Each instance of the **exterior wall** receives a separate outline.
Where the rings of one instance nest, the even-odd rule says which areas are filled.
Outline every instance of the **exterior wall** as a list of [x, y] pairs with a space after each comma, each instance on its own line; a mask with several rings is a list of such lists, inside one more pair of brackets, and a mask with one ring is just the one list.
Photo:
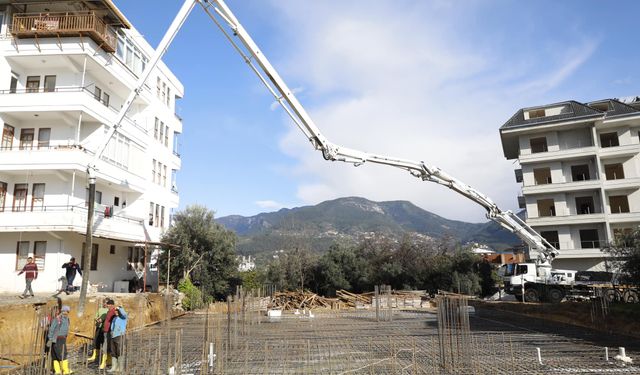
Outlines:
[[[517, 137], [517, 143], [520, 147], [518, 160], [522, 169], [523, 180], [522, 187], [527, 213], [527, 223], [538, 231], [557, 231], [560, 254], [554, 263], [554, 267], [581, 270], [604, 270], [606, 266], [601, 248], [614, 239], [614, 230], [618, 231], [636, 227], [640, 222], [640, 139], [638, 131], [640, 127], [640, 115], [629, 115], [623, 118], [613, 117], [595, 121], [591, 120], [582, 123], [570, 120], [565, 125], [561, 122], [551, 125], [529, 126], [511, 130], [510, 137]], [[627, 196], [629, 213], [612, 212], [609, 196]], [[540, 199], [554, 199], [555, 216], [541, 216], [537, 206]], [[625, 178], [606, 180], [605, 165], [621, 164]], [[594, 211], [587, 214], [580, 213], [576, 203], [577, 197], [592, 197]], [[589, 248], [592, 241], [581, 241], [580, 230], [597, 230], [600, 247]], [[573, 181], [571, 168], [578, 165], [587, 165], [590, 179]], [[552, 184], [536, 184], [534, 170], [549, 168]], [[547, 152], [531, 153], [530, 139], [546, 137]], [[619, 146], [602, 147], [600, 134], [617, 133]], [[532, 253], [530, 257], [535, 258], [538, 254]]]
[[[116, 119], [120, 108], [135, 85], [142, 67], [126, 61], [135, 61], [144, 64], [153, 53], [153, 49], [135, 29], [119, 31], [117, 36], [124, 47], [110, 54], [89, 37], [69, 36], [58, 38], [43, 37], [15, 39], [0, 32], [0, 133], [6, 124], [14, 128], [14, 135], [8, 147], [6, 138], [0, 150], [0, 181], [7, 184], [4, 207], [0, 207], [0, 291], [21, 291], [24, 285], [24, 276], [15, 277], [17, 241], [29, 241], [32, 252], [35, 241], [46, 241], [45, 268], [34, 285], [34, 291], [54, 291], [63, 270], [59, 267], [73, 255], [79, 262], [86, 229], [87, 167], [91, 162], [96, 149], [106, 141], [105, 135]], [[147, 242], [157, 242], [170, 223], [170, 211], [178, 206], [178, 194], [171, 173], [180, 169], [181, 161], [175, 148], [176, 136], [182, 133], [182, 121], [175, 113], [175, 100], [183, 97], [184, 87], [168, 68], [160, 61], [125, 117], [118, 132], [107, 145], [101, 159], [96, 162], [96, 190], [102, 195], [94, 216], [94, 243], [99, 244], [98, 269], [92, 272], [90, 283], [100, 285], [100, 290], [111, 291], [115, 281], [131, 279], [136, 273], [127, 269], [128, 247]], [[15, 184], [28, 183], [27, 203], [24, 210], [13, 209]], [[34, 183], [45, 183], [44, 199], [32, 208]], [[34, 129], [33, 147], [21, 147], [21, 133], [23, 129]], [[51, 129], [48, 144], [38, 147], [38, 133], [43, 128]], [[28, 76], [40, 76], [39, 90], [27, 90]], [[0, 30], [8, 32], [12, 7], [7, 7]], [[44, 92], [44, 76], [55, 76], [55, 89]], [[45, 3], [29, 4], [30, 11], [37, 13], [39, 7], [51, 6]], [[9, 90], [13, 76], [17, 79], [15, 90]], [[125, 54], [135, 52], [135, 59], [125, 58]], [[109, 252], [111, 244], [115, 246], [115, 255]], [[146, 284], [154, 284], [155, 274]], [[81, 283], [81, 277], [76, 277], [76, 284]], [[57, 4], [63, 7], [70, 3]]]

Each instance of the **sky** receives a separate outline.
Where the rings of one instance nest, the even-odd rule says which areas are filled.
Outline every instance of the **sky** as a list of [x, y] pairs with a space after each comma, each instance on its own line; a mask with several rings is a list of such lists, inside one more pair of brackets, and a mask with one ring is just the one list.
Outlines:
[[[372, 153], [419, 161], [443, 170], [491, 198], [503, 210], [516, 210], [520, 187], [513, 176], [518, 164], [504, 158], [498, 130], [518, 109], [569, 100], [585, 101], [640, 95], [640, 51], [635, 44], [640, 1], [624, 0], [609, 3], [595, 0], [536, 1], [478, 0], [369, 0], [228, 0], [227, 4], [305, 108], [328, 140], [335, 144]], [[234, 214], [246, 216], [313, 204], [340, 197], [359, 196], [375, 201], [406, 200], [445, 218], [473, 222], [486, 222], [484, 208], [445, 187], [421, 180], [400, 169], [371, 164], [359, 166], [325, 161], [288, 117], [200, 7], [196, 6], [162, 60], [185, 86], [185, 96], [176, 103], [176, 111], [183, 119], [183, 132], [179, 141], [182, 166], [177, 177], [181, 208], [198, 203], [215, 211], [216, 218]], [[178, 0], [113, 0], [151, 45], [156, 47], [183, 2]]]

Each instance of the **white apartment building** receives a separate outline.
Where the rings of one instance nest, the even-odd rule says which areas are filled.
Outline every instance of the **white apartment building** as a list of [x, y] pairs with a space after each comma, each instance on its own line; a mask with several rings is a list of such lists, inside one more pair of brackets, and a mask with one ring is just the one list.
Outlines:
[[[16, 276], [29, 256], [34, 256], [40, 269], [40, 277], [32, 284], [36, 292], [55, 291], [58, 279], [65, 274], [60, 266], [72, 256], [80, 263], [86, 228], [88, 196], [87, 166], [99, 145], [106, 141], [105, 135], [153, 52], [152, 48], [110, 0], [68, 1], [0, 0], [0, 125], [2, 129], [0, 148], [0, 292], [21, 292], [24, 287], [24, 276]], [[158, 242], [163, 231], [168, 227], [171, 210], [179, 205], [175, 177], [181, 163], [177, 148], [177, 137], [182, 131], [182, 122], [175, 112], [175, 100], [183, 96], [183, 86], [166, 66], [160, 63], [152, 73], [142, 93], [135, 101], [117, 133], [109, 143], [97, 166], [96, 205], [90, 281], [104, 291], [120, 290], [121, 280], [131, 280], [135, 275], [135, 268], [147, 263], [144, 258], [146, 244]], [[157, 276], [147, 271], [147, 284], [154, 286]], [[80, 285], [82, 277], [76, 277], [75, 285]]]
[[[640, 112], [637, 101], [626, 103], [613, 99], [586, 103], [571, 101], [521, 109], [499, 129], [505, 158], [519, 161], [521, 169], [516, 170], [516, 181], [522, 183], [522, 195], [519, 199], [521, 208], [526, 208], [526, 222], [560, 250], [560, 254], [553, 264], [557, 268], [606, 271], [608, 266], [600, 249], [613, 240], [617, 234], [637, 227], [640, 223]], [[538, 255], [532, 253], [531, 259]]]

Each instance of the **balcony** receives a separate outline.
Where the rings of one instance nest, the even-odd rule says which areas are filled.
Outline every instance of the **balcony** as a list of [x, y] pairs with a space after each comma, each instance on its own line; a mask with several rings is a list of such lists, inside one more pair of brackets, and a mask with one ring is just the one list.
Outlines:
[[116, 51], [116, 34], [113, 28], [109, 26], [93, 12], [77, 12], [73, 14], [65, 13], [18, 13], [13, 16], [13, 23], [11, 29], [11, 33], [15, 38], [40, 38], [55, 37], [88, 36], [106, 51], [112, 53]]
[[[2, 105], [0, 105], [4, 112], [11, 112], [11, 107], [20, 108], [24, 106], [25, 97], [21, 95], [40, 94], [37, 96], [30, 96], [29, 99], [30, 106], [40, 110], [39, 106], [48, 108], [43, 110], [58, 110], [52, 106], [58, 106], [60, 109], [73, 104], [79, 105], [83, 105], [88, 108], [93, 108], [97, 115], [104, 117], [104, 119], [97, 118], [98, 121], [104, 121], [108, 123], [115, 119], [120, 110], [113, 105], [112, 101], [106, 101], [102, 98], [98, 98], [90, 86], [85, 87], [79, 86], [59, 86], [54, 88], [36, 88], [16, 89], [0, 90], [0, 95], [8, 95], [2, 98]], [[130, 117], [125, 116], [124, 120], [146, 135], [148, 130], [134, 121]], [[102, 106], [95, 106], [91, 103], [102, 104]]]
[[606, 220], [603, 213], [594, 213], [592, 214], [572, 215], [554, 216], [532, 217], [527, 217], [526, 223], [532, 226], [553, 226], [562, 225], [583, 224], [587, 224], [602, 223]]
[[605, 159], [622, 157], [626, 157], [633, 156], [640, 153], [640, 144], [628, 144], [626, 145], [621, 145], [617, 146], [607, 147], [600, 148], [599, 154], [601, 159]]
[[525, 186], [521, 189], [524, 195], [562, 192], [586, 191], [599, 189], [601, 182], [602, 181], [593, 179], [594, 180], [590, 180], [567, 182]]
[[519, 157], [520, 164], [544, 162], [545, 161], [578, 159], [593, 156], [596, 154], [597, 147], [593, 146], [588, 146], [584, 147], [579, 147], [543, 152], [524, 154], [523, 152]]
[[[80, 206], [41, 206], [28, 211], [10, 211], [11, 207], [5, 207], [5, 211], [0, 213], [0, 232], [29, 231], [72, 231], [82, 234], [86, 232], [87, 208]], [[142, 241], [146, 240], [143, 220], [117, 215], [110, 217], [105, 217], [103, 207], [94, 212], [94, 236], [133, 241]]]

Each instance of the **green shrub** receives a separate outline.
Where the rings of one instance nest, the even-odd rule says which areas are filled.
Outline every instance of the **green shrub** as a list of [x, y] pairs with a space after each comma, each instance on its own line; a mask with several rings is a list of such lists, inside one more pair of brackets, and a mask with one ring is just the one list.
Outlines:
[[191, 280], [187, 277], [179, 282], [178, 287], [178, 291], [184, 294], [184, 297], [182, 301], [182, 306], [184, 310], [189, 311], [197, 309], [203, 305], [202, 295], [200, 290], [196, 286], [192, 284]]

